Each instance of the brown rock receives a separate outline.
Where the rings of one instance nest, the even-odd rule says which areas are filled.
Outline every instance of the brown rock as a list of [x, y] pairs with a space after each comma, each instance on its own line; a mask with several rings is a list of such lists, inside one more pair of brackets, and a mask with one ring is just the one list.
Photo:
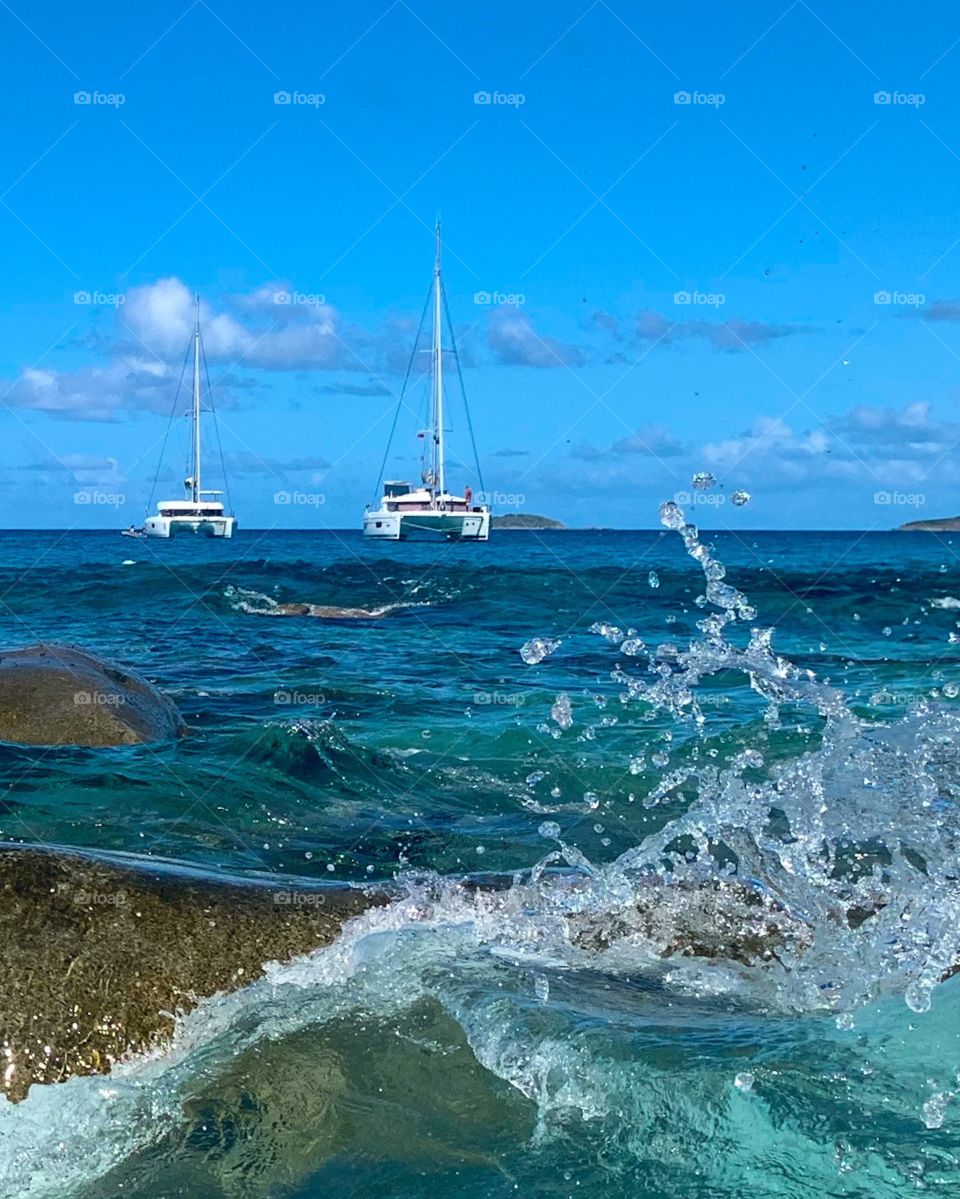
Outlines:
[[262, 885], [219, 881], [161, 864], [104, 861], [75, 852], [7, 846], [0, 849], [0, 1091], [12, 1100], [23, 1099], [32, 1083], [62, 1081], [74, 1075], [106, 1073], [117, 1059], [166, 1043], [174, 1028], [173, 1014], [190, 1011], [203, 997], [238, 989], [260, 976], [266, 962], [287, 960], [334, 941], [346, 919], [383, 900], [352, 889], [289, 890]]
[[72, 745], [90, 747], [120, 746], [167, 739], [182, 735], [187, 730], [173, 703], [144, 679], [74, 646], [45, 643], [0, 652], [0, 741], [32, 745]]

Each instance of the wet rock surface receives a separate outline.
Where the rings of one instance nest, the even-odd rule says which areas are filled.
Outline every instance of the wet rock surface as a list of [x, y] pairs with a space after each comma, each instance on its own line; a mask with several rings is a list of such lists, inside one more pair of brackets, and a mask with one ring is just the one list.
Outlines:
[[116, 1060], [166, 1044], [173, 1030], [175, 1015], [193, 1009], [204, 997], [241, 988], [262, 975], [265, 963], [288, 960], [334, 941], [344, 921], [384, 899], [354, 890], [290, 890], [283, 887], [220, 881], [140, 861], [105, 861], [68, 851], [3, 846], [0, 851], [0, 1088], [10, 1100], [23, 1099], [32, 1083], [58, 1082], [73, 1076], [108, 1072]]
[[76, 646], [42, 643], [32, 646], [0, 652], [0, 741], [29, 745], [67, 745], [96, 748], [128, 745], [165, 740], [183, 735], [187, 730], [174, 704], [147, 681]]

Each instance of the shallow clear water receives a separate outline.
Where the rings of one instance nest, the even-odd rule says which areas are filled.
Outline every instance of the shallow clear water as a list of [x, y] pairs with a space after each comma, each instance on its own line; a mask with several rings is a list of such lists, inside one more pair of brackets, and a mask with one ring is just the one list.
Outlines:
[[[241, 533], [235, 542], [130, 542], [111, 534], [0, 533], [0, 614], [6, 644], [72, 640], [141, 671], [175, 698], [193, 733], [178, 745], [105, 752], [0, 748], [0, 836], [166, 857], [241, 874], [277, 873], [330, 881], [398, 881], [406, 898], [351, 925], [337, 945], [185, 1018], [172, 1053], [103, 1078], [35, 1089], [23, 1105], [0, 1108], [2, 1194], [409, 1195], [852, 1196], [960, 1193], [960, 983], [938, 981], [960, 954], [957, 836], [960, 539], [900, 534], [722, 534], [704, 538], [755, 615], [720, 592], [698, 605], [708, 581], [675, 532], [498, 533], [487, 546], [367, 545], [356, 533]], [[731, 878], [770, 898], [787, 932], [772, 961], [752, 962], [729, 948], [692, 958], [676, 951], [676, 929], [717, 923], [693, 895]], [[374, 623], [270, 615], [286, 601], [392, 610]], [[550, 855], [542, 870], [496, 892], [468, 896], [447, 879], [528, 870]], [[623, 913], [653, 886], [661, 925], [623, 928]], [[539, 663], [524, 662], [519, 649], [536, 637], [561, 643]], [[775, 627], [771, 653], [750, 629]], [[847, 914], [867, 908], [872, 916], [853, 929]], [[711, 611], [722, 624], [697, 628]]]

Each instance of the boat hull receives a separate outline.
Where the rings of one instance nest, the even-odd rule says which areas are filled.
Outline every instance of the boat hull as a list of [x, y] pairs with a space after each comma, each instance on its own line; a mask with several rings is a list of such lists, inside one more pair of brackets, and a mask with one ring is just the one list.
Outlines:
[[437, 540], [460, 541], [487, 541], [489, 536], [489, 512], [449, 513], [439, 512], [405, 513], [374, 511], [365, 514], [363, 531], [365, 536], [386, 540]]
[[145, 536], [167, 539], [188, 534], [216, 538], [232, 538], [236, 528], [236, 519], [232, 517], [199, 517], [177, 516], [172, 517], [152, 516], [145, 520], [143, 532]]

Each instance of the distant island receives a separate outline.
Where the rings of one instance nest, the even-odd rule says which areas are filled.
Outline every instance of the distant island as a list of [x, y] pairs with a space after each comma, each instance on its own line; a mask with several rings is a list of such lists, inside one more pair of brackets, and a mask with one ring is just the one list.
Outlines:
[[513, 514], [494, 515], [491, 520], [492, 527], [497, 529], [518, 530], [555, 530], [567, 528], [562, 522], [539, 515], [512, 513]]
[[946, 532], [955, 532], [960, 531], [960, 516], [940, 518], [912, 521], [899, 526], [897, 531]]

